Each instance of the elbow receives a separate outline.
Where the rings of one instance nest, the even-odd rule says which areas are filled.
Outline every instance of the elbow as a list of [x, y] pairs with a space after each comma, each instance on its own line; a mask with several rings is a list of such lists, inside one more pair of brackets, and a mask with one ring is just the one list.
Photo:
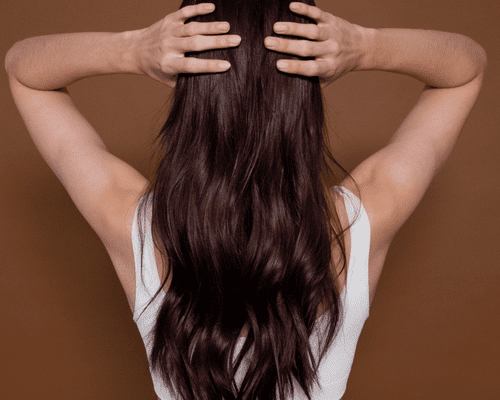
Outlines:
[[478, 54], [479, 64], [478, 68], [479, 70], [478, 75], [482, 73], [486, 70], [487, 66], [487, 55], [486, 51], [483, 47], [479, 45], [479, 56]]
[[482, 48], [483, 58], [483, 73], [486, 70], [487, 66], [487, 56], [486, 52], [484, 48]]
[[13, 70], [13, 65], [15, 49], [17, 42], [7, 51], [4, 62], [4, 66], [5, 70], [9, 76], [12, 74]]

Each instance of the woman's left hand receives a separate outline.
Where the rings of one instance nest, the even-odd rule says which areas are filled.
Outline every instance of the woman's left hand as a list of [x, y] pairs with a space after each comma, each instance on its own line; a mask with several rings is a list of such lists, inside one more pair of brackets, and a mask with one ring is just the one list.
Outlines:
[[137, 54], [140, 72], [160, 82], [173, 88], [176, 84], [178, 73], [218, 73], [226, 71], [230, 68], [229, 62], [222, 60], [209, 60], [190, 57], [185, 57], [185, 53], [238, 46], [241, 40], [239, 35], [220, 35], [229, 31], [230, 25], [226, 22], [212, 22], [206, 23], [192, 22], [185, 24], [187, 19], [200, 15], [209, 14], [215, 10], [215, 5], [210, 3], [202, 3], [197, 5], [187, 6], [166, 16], [161, 20], [148, 27], [138, 31]]

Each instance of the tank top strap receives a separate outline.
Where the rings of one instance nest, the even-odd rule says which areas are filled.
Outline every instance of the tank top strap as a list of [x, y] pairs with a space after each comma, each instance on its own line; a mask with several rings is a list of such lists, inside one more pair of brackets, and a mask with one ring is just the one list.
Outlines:
[[[148, 199], [141, 198], [141, 201], [147, 201], [144, 211], [141, 216], [141, 229], [143, 237], [142, 258], [142, 270], [141, 267], [141, 236], [139, 230], [139, 214], [138, 216], [139, 205], [137, 206], [132, 227], [132, 238], [135, 264], [136, 286], [135, 307], [134, 316], [146, 306], [161, 286], [161, 283], [158, 274], [154, 252], [154, 245], [151, 230], [151, 219], [152, 193]], [[162, 293], [157, 297], [162, 298]]]
[[362, 314], [366, 313], [366, 319], [369, 314], [369, 269], [370, 231], [370, 225], [367, 213], [360, 199], [349, 190], [342, 186], [336, 186], [333, 188], [343, 196], [344, 202], [350, 225], [350, 239], [351, 246], [346, 288], [346, 308], [352, 312]]

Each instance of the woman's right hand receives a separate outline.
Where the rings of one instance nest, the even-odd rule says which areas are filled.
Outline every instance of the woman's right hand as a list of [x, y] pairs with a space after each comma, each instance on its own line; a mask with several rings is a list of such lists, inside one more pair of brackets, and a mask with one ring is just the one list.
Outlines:
[[[265, 42], [266, 48], [275, 51], [303, 57], [315, 57], [315, 59], [307, 61], [295, 60], [278, 60], [277, 67], [282, 72], [307, 76], [319, 76], [322, 88], [360, 66], [366, 52], [363, 32], [364, 28], [337, 17], [316, 7], [297, 2], [292, 2], [289, 7], [294, 13], [306, 16], [316, 21], [317, 24], [304, 24], [288, 22], [277, 22], [274, 26], [274, 31], [279, 34], [303, 37], [311, 40], [295, 40], [272, 37], [266, 37]], [[275, 41], [276, 45], [272, 46], [272, 41]], [[280, 30], [281, 25], [284, 29]]]

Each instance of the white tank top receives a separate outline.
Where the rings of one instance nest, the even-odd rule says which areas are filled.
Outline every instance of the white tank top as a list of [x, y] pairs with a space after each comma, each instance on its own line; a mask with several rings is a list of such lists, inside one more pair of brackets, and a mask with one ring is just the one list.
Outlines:
[[[351, 192], [343, 187], [337, 186], [333, 188], [343, 195], [350, 224], [354, 223], [350, 229], [351, 248], [346, 287], [341, 294], [341, 300], [345, 311], [339, 321], [341, 325], [338, 333], [319, 366], [318, 375], [320, 386], [315, 385], [311, 393], [314, 400], [339, 400], [344, 394], [354, 358], [357, 343], [365, 322], [369, 315], [369, 292], [368, 269], [370, 238], [370, 224], [365, 210], [359, 199]], [[151, 231], [151, 202], [148, 202], [144, 219], [142, 223], [145, 230], [143, 256], [143, 280], [141, 280], [141, 252], [136, 210], [132, 230], [132, 237], [136, 277], [136, 294], [133, 318], [139, 329], [148, 357], [152, 349], [153, 337], [149, 335], [154, 325], [158, 311], [166, 294], [162, 291], [141, 316], [142, 312], [161, 285], [155, 261], [154, 248]], [[310, 338], [311, 345], [315, 359], [318, 359], [319, 334], [325, 331], [329, 318], [328, 312], [317, 319], [317, 324]], [[156, 372], [150, 369], [156, 395], [162, 400], [173, 400], [177, 397], [171, 393]], [[238, 387], [241, 386], [252, 352], [252, 347], [242, 361], [235, 378]], [[294, 396], [292, 400], [303, 400], [308, 399], [299, 385], [294, 381]], [[233, 361], [235, 361], [247, 337], [239, 337]]]

